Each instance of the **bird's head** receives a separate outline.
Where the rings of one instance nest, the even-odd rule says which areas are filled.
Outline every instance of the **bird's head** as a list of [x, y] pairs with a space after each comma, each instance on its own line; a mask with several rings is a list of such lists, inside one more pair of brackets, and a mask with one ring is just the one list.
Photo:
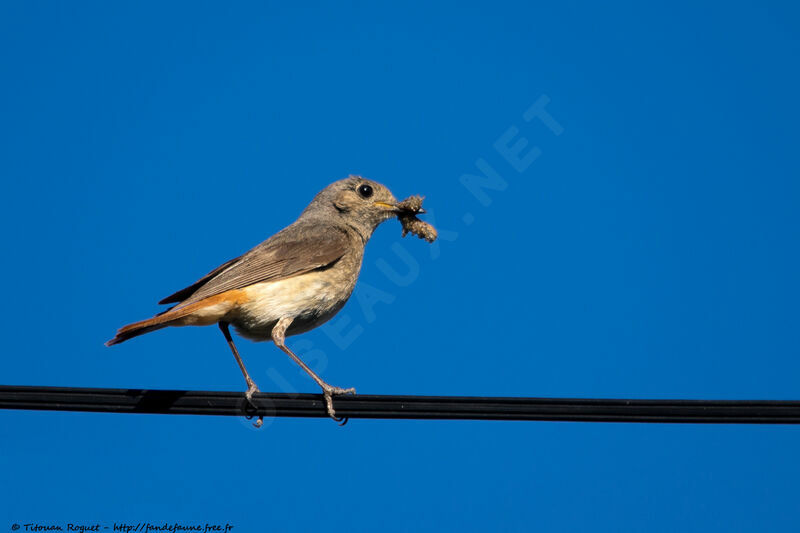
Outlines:
[[352, 175], [345, 179], [334, 182], [320, 192], [303, 213], [303, 217], [323, 215], [329, 220], [336, 220], [355, 228], [363, 235], [368, 238], [378, 225], [396, 215], [401, 209], [397, 207], [398, 202], [389, 189], [380, 183], [357, 176]]

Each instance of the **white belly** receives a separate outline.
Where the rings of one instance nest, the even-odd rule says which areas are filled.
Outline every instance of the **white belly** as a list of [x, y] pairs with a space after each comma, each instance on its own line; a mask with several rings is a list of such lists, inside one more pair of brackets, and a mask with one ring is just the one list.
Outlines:
[[351, 291], [343, 294], [342, 287], [335, 287], [328, 281], [330, 277], [323, 271], [316, 271], [279, 281], [258, 283], [244, 289], [245, 296], [230, 316], [230, 320], [240, 334], [254, 340], [270, 340], [272, 328], [278, 320], [285, 317], [293, 317], [295, 321], [287, 334], [295, 334], [315, 327], [331, 318], [344, 304]]

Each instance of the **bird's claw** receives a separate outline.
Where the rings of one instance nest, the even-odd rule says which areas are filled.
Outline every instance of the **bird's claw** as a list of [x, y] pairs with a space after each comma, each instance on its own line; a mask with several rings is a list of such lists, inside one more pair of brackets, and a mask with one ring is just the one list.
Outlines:
[[326, 404], [327, 412], [330, 418], [337, 422], [340, 426], [344, 426], [348, 421], [348, 417], [337, 417], [333, 405], [333, 395], [357, 394], [355, 388], [348, 388], [346, 389], [338, 387], [328, 386], [323, 386], [323, 394]]
[[[253, 402], [253, 394], [260, 391], [254, 382], [248, 382], [248, 389], [245, 393], [245, 397], [250, 406], [254, 409], [257, 409], [257, 407]], [[256, 422], [252, 424], [256, 428], [262, 427], [263, 423], [263, 416], [259, 416]], [[246, 418], [251, 419], [254, 417], [251, 415]]]
[[254, 382], [250, 381], [249, 383], [248, 381], [248, 389], [245, 393], [245, 397], [246, 397], [248, 401], [252, 403], [252, 398], [253, 394], [260, 391], [257, 386]]

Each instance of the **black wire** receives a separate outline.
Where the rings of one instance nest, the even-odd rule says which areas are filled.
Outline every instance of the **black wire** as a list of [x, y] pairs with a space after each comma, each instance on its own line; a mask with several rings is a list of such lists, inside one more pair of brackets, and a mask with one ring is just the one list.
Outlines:
[[[498, 420], [540, 420], [563, 421], [686, 423], [782, 424], [800, 424], [800, 401], [681, 400], [587, 399], [363, 395], [362, 395], [335, 397], [334, 404], [337, 415], [348, 418]], [[321, 394], [260, 393], [255, 396], [251, 405], [240, 392], [83, 388], [32, 386], [0, 386], [0, 409], [133, 413], [284, 417], [328, 417]]]

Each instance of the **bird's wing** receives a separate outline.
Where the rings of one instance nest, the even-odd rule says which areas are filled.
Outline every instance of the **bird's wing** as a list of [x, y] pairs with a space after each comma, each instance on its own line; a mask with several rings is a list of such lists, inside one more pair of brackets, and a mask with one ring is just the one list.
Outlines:
[[241, 259], [242, 255], [226, 262], [214, 269], [210, 272], [191, 285], [176, 292], [158, 302], [160, 304], [178, 303], [188, 298], [212, 278]]
[[303, 228], [288, 228], [241, 256], [222, 265], [194, 284], [164, 299], [160, 303], [180, 302], [178, 307], [229, 291], [266, 281], [274, 281], [298, 275], [328, 266], [339, 260], [347, 250], [348, 240], [344, 231], [331, 227], [308, 226]]

